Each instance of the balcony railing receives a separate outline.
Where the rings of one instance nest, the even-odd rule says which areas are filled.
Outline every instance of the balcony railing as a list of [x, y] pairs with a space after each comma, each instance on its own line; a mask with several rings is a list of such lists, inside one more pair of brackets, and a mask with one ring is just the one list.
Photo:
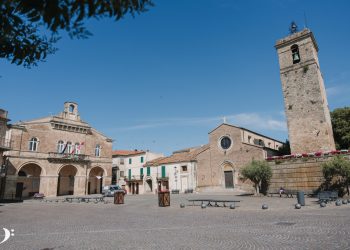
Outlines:
[[4, 138], [6, 137], [0, 137], [0, 148], [3, 150], [10, 150], [12, 147], [12, 142], [14, 141]]
[[126, 180], [127, 181], [142, 181], [144, 176], [145, 175], [133, 175], [129, 176]]
[[72, 154], [64, 153], [50, 152], [48, 158], [49, 161], [52, 162], [89, 162], [89, 156], [81, 154]]

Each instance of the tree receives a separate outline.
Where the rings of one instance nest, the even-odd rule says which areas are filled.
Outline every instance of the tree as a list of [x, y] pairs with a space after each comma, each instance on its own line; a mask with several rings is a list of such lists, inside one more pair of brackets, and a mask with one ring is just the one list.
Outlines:
[[48, 54], [53, 54], [56, 50], [54, 45], [59, 39], [58, 33], [63, 30], [72, 38], [85, 39], [92, 35], [84, 25], [84, 21], [91, 18], [98, 19], [106, 17], [113, 18], [117, 21], [127, 14], [135, 15], [146, 11], [148, 6], [153, 6], [152, 0], [2, 0], [0, 3], [0, 58], [4, 58], [15, 64], [30, 67], [45, 59]]
[[331, 113], [331, 117], [334, 137], [337, 149], [350, 149], [350, 107], [345, 107], [343, 108], [338, 108], [332, 111]]
[[336, 156], [330, 161], [323, 164], [322, 165], [322, 171], [325, 179], [324, 188], [327, 189], [337, 189], [339, 193], [340, 197], [344, 195], [344, 188], [349, 196], [350, 174], [350, 161], [341, 156]]
[[284, 144], [280, 147], [278, 149], [279, 153], [282, 155], [289, 155], [291, 154], [290, 143], [288, 139], [287, 138], [285, 144]]
[[[255, 161], [253, 160], [252, 162], [244, 166], [241, 170], [241, 174], [242, 174], [244, 178], [251, 180], [254, 184], [256, 195], [260, 193], [260, 187], [265, 185], [266, 189], [267, 189], [269, 182], [272, 176], [272, 170], [271, 168], [266, 161]], [[268, 190], [262, 190], [265, 192]]]

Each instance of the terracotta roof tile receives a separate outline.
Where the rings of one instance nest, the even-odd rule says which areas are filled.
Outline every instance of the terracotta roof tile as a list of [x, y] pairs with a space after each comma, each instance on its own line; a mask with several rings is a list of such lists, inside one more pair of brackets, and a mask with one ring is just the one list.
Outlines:
[[145, 151], [139, 150], [141, 151], [137, 150], [116, 150], [112, 152], [112, 156], [129, 156], [141, 154], [145, 153]]
[[161, 157], [145, 163], [145, 166], [158, 166], [164, 164], [176, 163], [185, 162], [196, 161], [196, 159], [197, 155], [206, 150], [209, 148], [209, 145], [204, 145], [204, 146], [193, 148], [182, 150], [177, 151], [172, 154], [171, 156], [167, 157]]

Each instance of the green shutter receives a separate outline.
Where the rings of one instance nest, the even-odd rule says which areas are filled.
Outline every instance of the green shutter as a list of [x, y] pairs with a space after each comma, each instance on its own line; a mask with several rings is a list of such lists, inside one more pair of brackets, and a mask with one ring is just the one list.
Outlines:
[[162, 174], [162, 178], [165, 178], [166, 176], [166, 171], [165, 166], [162, 166], [162, 170], [161, 168]]
[[145, 162], [144, 161], [144, 157], [141, 157], [141, 163]]
[[131, 169], [129, 169], [128, 172], [128, 179], [131, 180]]
[[133, 159], [129, 158], [129, 164], [132, 164], [132, 160]]
[[143, 176], [143, 168], [140, 168], [140, 176]]
[[147, 176], [150, 176], [150, 171], [151, 173], [150, 168], [150, 167], [147, 167]]

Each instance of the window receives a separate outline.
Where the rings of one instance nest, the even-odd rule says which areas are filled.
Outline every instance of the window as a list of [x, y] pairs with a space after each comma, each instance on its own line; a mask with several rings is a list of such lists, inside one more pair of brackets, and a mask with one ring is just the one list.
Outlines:
[[187, 166], [185, 165], [186, 166], [181, 166], [181, 171], [183, 172], [187, 172]]
[[38, 142], [39, 142], [37, 138], [33, 137], [29, 142], [29, 150], [32, 151], [37, 151], [38, 147]]
[[67, 142], [66, 151], [68, 154], [72, 153], [72, 148], [73, 150], [72, 143], [71, 142]]
[[144, 157], [142, 156], [140, 160], [142, 164], [144, 161]]
[[300, 61], [300, 57], [298, 45], [297, 46], [296, 44], [291, 47], [292, 54], [293, 64], [299, 63]]
[[124, 171], [120, 171], [120, 177], [124, 177]]
[[81, 152], [80, 153], [81, 149], [80, 143], [75, 143], [75, 154], [80, 154]]
[[251, 136], [248, 136], [248, 143], [251, 143]]
[[124, 165], [124, 158], [120, 158], [120, 165]]
[[143, 168], [140, 168], [140, 175], [142, 178], [143, 174]]
[[129, 164], [132, 164], [132, 158], [129, 158]]
[[128, 179], [131, 180], [131, 169], [129, 169], [128, 172]]
[[72, 113], [74, 112], [75, 106], [71, 104], [69, 107], [69, 112]]
[[161, 169], [161, 174], [162, 178], [165, 178], [166, 176], [166, 171], [165, 166], [162, 166]]
[[220, 144], [222, 148], [223, 149], [225, 150], [229, 149], [232, 143], [231, 139], [229, 137], [225, 136], [221, 139]]
[[147, 167], [147, 176], [150, 176], [150, 171], [151, 173], [150, 168], [150, 167]]
[[95, 155], [96, 157], [100, 157], [101, 151], [101, 147], [98, 143], [95, 148]]
[[60, 140], [57, 145], [57, 152], [59, 153], [63, 153], [64, 149], [64, 145], [65, 146], [63, 141], [61, 140]]

